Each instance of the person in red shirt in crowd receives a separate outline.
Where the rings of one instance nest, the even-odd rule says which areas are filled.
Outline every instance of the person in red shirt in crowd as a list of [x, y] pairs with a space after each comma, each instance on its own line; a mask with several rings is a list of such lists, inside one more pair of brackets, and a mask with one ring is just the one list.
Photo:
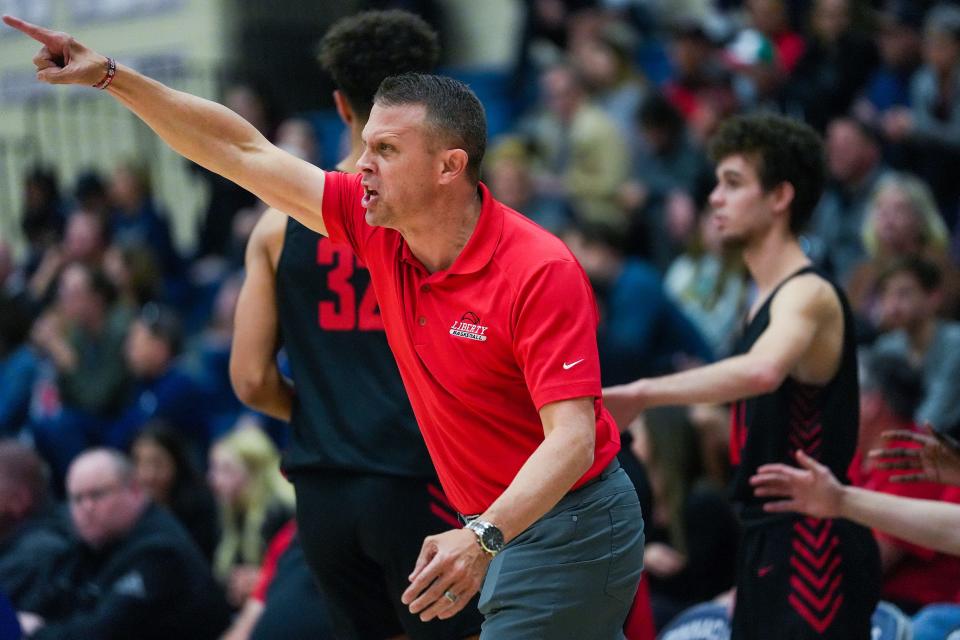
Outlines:
[[424, 620], [451, 617], [483, 586], [478, 607], [485, 617], [481, 638], [618, 638], [639, 582], [643, 543], [642, 520], [636, 491], [614, 459], [619, 448], [618, 428], [602, 403], [596, 335], [598, 316], [589, 281], [563, 242], [494, 200], [478, 176], [486, 141], [485, 113], [475, 95], [461, 82], [436, 76], [406, 73], [383, 81], [363, 133], [364, 150], [355, 175], [324, 171], [273, 146], [250, 124], [220, 105], [171, 89], [86, 48], [69, 36], [5, 16], [4, 21], [45, 45], [35, 59], [40, 81], [103, 87], [150, 126], [179, 153], [250, 190], [267, 203], [336, 241], [347, 242], [369, 269], [390, 345], [445, 492], [467, 526], [426, 538], [402, 601]]
[[[861, 365], [860, 388], [860, 438], [857, 451], [848, 473], [852, 485], [873, 491], [913, 498], [947, 501], [949, 489], [940, 484], [926, 480], [906, 483], [898, 480], [893, 471], [882, 468], [875, 457], [869, 457], [866, 452], [883, 446], [883, 433], [891, 431], [921, 433], [912, 417], [923, 396], [922, 376], [903, 359], [895, 355], [875, 354], [865, 358]], [[894, 603], [907, 613], [913, 613], [925, 605], [944, 602], [957, 602], [960, 595], [956, 578], [960, 573], [960, 558], [944, 554], [876, 530], [874, 534], [878, 544], [883, 572], [882, 598]], [[900, 445], [917, 448], [916, 444], [904, 442]]]

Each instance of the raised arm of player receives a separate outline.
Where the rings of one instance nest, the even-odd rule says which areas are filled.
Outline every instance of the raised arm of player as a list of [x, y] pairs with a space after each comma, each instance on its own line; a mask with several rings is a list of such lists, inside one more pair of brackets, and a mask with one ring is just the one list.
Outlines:
[[757, 496], [780, 499], [763, 505], [767, 512], [781, 512], [794, 511], [818, 518], [846, 518], [917, 545], [954, 555], [960, 555], [960, 506], [948, 503], [895, 496], [840, 484], [827, 468], [798, 450], [797, 459], [802, 468], [797, 468], [782, 464], [761, 465], [750, 481]]
[[[252, 192], [269, 204], [295, 217], [306, 226], [320, 233], [326, 233], [321, 212], [324, 178], [322, 170], [274, 146], [250, 124], [238, 115], [222, 105], [170, 88], [123, 65], [117, 65], [117, 72], [107, 91], [148, 125], [176, 152]], [[91, 86], [103, 79], [107, 68], [106, 58], [82, 45], [66, 33], [52, 31], [9, 16], [3, 16], [5, 23], [40, 42], [43, 46], [33, 60], [38, 70], [37, 79], [52, 84], [75, 84]]]
[[626, 384], [604, 389], [604, 403], [624, 430], [644, 408], [655, 406], [706, 403], [723, 403], [770, 392], [779, 387], [789, 375], [796, 374], [801, 361], [811, 348], [815, 338], [842, 316], [839, 300], [828, 283], [814, 276], [801, 276], [785, 284], [771, 304], [769, 325], [747, 353], [731, 357], [709, 365], [662, 377], [642, 379]]
[[280, 372], [276, 360], [279, 342], [275, 279], [276, 265], [282, 246], [287, 218], [282, 212], [268, 209], [256, 225], [248, 242], [245, 259], [245, 278], [237, 304], [230, 360], [230, 379], [237, 397], [249, 407], [278, 419], [290, 422], [294, 390]]

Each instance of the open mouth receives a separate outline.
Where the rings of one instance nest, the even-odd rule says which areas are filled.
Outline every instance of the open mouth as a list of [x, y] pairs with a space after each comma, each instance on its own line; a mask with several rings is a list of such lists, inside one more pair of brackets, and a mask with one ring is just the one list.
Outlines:
[[369, 188], [364, 185], [364, 194], [361, 201], [362, 206], [366, 208], [379, 197], [378, 191]]

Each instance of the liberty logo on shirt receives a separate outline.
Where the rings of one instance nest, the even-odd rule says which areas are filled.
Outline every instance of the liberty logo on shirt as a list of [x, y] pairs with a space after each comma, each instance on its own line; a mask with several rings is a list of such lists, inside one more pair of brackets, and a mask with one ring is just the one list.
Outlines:
[[460, 319], [452, 324], [449, 333], [454, 336], [482, 342], [487, 340], [486, 332], [488, 331], [488, 326], [481, 326], [479, 317], [473, 312], [468, 311], [462, 315]]

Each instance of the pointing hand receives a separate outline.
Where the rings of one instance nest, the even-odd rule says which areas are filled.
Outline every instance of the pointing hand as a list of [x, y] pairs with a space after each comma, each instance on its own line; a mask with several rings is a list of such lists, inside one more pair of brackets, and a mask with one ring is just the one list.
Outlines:
[[5, 14], [2, 19], [7, 25], [20, 31], [43, 45], [33, 60], [38, 72], [37, 79], [50, 84], [76, 84], [92, 86], [101, 81], [105, 76], [108, 66], [107, 58], [87, 48], [75, 40], [67, 33], [49, 30]]

